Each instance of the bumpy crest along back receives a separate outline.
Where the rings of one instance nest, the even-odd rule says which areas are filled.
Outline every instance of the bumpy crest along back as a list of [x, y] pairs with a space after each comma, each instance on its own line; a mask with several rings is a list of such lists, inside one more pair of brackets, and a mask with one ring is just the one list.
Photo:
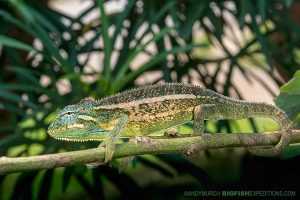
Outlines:
[[175, 83], [167, 83], [165, 84], [158, 84], [140, 87], [129, 90], [119, 93], [115, 95], [106, 97], [99, 100], [97, 102], [98, 105], [108, 105], [128, 102], [149, 98], [164, 96], [171, 95], [188, 94], [192, 94], [196, 96], [200, 95], [203, 96], [223, 96], [203, 87], [197, 86], [191, 84]]

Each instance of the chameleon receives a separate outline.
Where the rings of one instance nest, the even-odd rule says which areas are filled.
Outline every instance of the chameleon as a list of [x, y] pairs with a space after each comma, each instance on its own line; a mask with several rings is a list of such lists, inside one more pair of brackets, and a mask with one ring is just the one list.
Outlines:
[[190, 84], [176, 83], [165, 83], [139, 87], [97, 100], [90, 97], [84, 99], [76, 104], [67, 106], [61, 110], [57, 117], [50, 125], [48, 129], [48, 134], [57, 139], [68, 141], [102, 141], [100, 145], [105, 147], [105, 163], [109, 162], [112, 158], [115, 148], [117, 140], [121, 138], [128, 138], [130, 139], [142, 136], [146, 136], [157, 131], [172, 129], [188, 122], [193, 122], [192, 135], [202, 135], [205, 127], [205, 120], [238, 119], [257, 117], [264, 117], [273, 119], [280, 125], [281, 131], [281, 136], [279, 142], [274, 146], [252, 147], [248, 147], [249, 150], [259, 156], [274, 156], [280, 154], [289, 144], [291, 140], [291, 122], [283, 111], [277, 107], [270, 104], [258, 102], [252, 102], [230, 98], [207, 88]]

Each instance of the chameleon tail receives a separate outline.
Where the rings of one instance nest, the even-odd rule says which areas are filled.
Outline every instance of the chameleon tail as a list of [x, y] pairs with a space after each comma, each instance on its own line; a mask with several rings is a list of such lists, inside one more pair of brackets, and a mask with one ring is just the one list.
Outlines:
[[241, 108], [240, 111], [246, 111], [241, 113], [248, 113], [253, 117], [265, 117], [270, 118], [274, 120], [280, 125], [281, 131], [281, 137], [279, 141], [275, 146], [271, 147], [248, 147], [249, 151], [256, 155], [263, 156], [274, 156], [280, 154], [283, 150], [287, 148], [291, 140], [291, 136], [292, 128], [291, 123], [287, 116], [282, 110], [275, 106], [268, 104], [262, 103], [243, 102], [239, 105], [237, 105]]

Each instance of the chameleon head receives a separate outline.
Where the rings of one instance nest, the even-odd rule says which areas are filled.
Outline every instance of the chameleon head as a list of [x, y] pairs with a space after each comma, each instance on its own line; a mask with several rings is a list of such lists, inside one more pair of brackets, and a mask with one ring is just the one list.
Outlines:
[[102, 140], [108, 137], [109, 130], [103, 129], [99, 124], [99, 120], [93, 108], [95, 103], [95, 100], [91, 98], [87, 98], [74, 105], [70, 105], [63, 108], [55, 120], [50, 125], [48, 129], [48, 134], [53, 137], [57, 139], [71, 141], [79, 141], [98, 140]]

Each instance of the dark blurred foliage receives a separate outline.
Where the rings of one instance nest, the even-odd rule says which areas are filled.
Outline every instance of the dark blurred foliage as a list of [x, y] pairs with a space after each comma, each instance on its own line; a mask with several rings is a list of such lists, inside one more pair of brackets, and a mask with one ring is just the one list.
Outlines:
[[[294, 73], [299, 69], [300, 24], [299, 2], [290, 0], [272, 1], [198, 1], [194, 0], [170, 1], [128, 1], [122, 11], [108, 12], [104, 5], [114, 1], [94, 1], [76, 17], [72, 17], [53, 9], [46, 1], [8, 0], [0, 2], [0, 155], [18, 157], [97, 147], [98, 143], [72, 143], [53, 140], [46, 133], [47, 127], [60, 109], [69, 104], [75, 103], [87, 96], [99, 98], [142, 84], [155, 83], [159, 81], [172, 82], [196, 82], [227, 96], [242, 97], [233, 76], [234, 72], [239, 72], [246, 82], [258, 82], [269, 93], [274, 96], [273, 91], [257, 73], [253, 73], [253, 69], [257, 69], [273, 80], [278, 87], [292, 78]], [[55, 199], [64, 197], [64, 199], [137, 198], [175, 198], [179, 199], [184, 198], [184, 191], [205, 190], [287, 189], [294, 190], [299, 189], [298, 179], [299, 159], [297, 150], [292, 154], [286, 154], [289, 159], [271, 158], [256, 158], [240, 151], [222, 150], [194, 155], [190, 158], [180, 155], [139, 156], [122, 174], [118, 174], [117, 161], [112, 162], [112, 167], [104, 166], [94, 169], [87, 169], [83, 166], [70, 167], [44, 171], [13, 174], [0, 177], [0, 199]], [[299, 127], [299, 76], [294, 75], [293, 82], [283, 88], [285, 93], [277, 101], [282, 108], [286, 108], [295, 125]], [[233, 132], [229, 121], [221, 121], [214, 124], [217, 131]], [[89, 17], [94, 12], [101, 13], [99, 17]], [[255, 122], [251, 120], [252, 127], [256, 130]], [[100, 65], [91, 62], [94, 57]], [[248, 91], [254, 95], [256, 91]]]

